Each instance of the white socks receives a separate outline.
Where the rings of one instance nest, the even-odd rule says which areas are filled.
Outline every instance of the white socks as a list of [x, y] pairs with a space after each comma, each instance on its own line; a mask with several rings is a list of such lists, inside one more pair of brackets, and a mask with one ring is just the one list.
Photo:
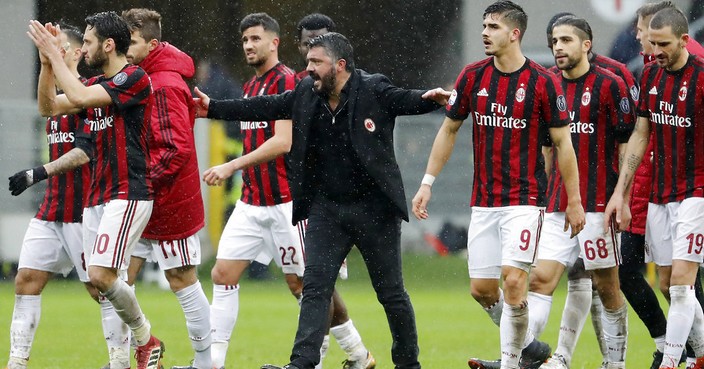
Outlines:
[[11, 340], [10, 359], [11, 363], [7, 367], [21, 368], [25, 367], [29, 358], [32, 345], [41, 314], [41, 295], [16, 295], [10, 331]]
[[503, 291], [499, 288], [499, 300], [492, 305], [488, 307], [484, 308], [493, 322], [498, 326], [500, 325], [504, 303], [504, 296]]
[[361, 361], [366, 359], [368, 353], [366, 348], [359, 333], [355, 327], [351, 319], [346, 322], [337, 326], [330, 328], [330, 334], [334, 337], [338, 344], [348, 356], [348, 360], [353, 361]]
[[138, 346], [142, 346], [148, 343], [150, 336], [150, 326], [139, 306], [133, 289], [126, 282], [119, 278], [117, 278], [111, 287], [103, 294], [112, 304], [117, 314], [130, 328]]
[[590, 312], [591, 319], [593, 327], [604, 362], [611, 362], [608, 358], [608, 349], [605, 337], [604, 336], [604, 330], [602, 324], [604, 308], [603, 304], [596, 290], [592, 290], [592, 302]]
[[234, 286], [230, 285], [213, 285], [213, 299], [210, 308], [210, 319], [212, 344], [211, 349], [212, 367], [219, 368], [224, 366], [228, 347], [232, 332], [236, 323], [239, 307], [239, 285]]
[[604, 308], [602, 313], [603, 333], [607, 354], [606, 358], [608, 363], [612, 364], [625, 363], [628, 329], [628, 312], [627, 305], [625, 302], [621, 307], [615, 310], [611, 310]]
[[522, 350], [525, 346], [526, 334], [528, 330], [528, 308], [526, 303], [515, 306], [504, 303], [503, 308], [503, 313], [500, 320], [501, 366], [502, 369], [517, 369]]
[[540, 337], [546, 326], [548, 321], [552, 303], [552, 296], [545, 295], [533, 292], [528, 292], [527, 298], [528, 306], [530, 307], [529, 312], [529, 329], [536, 338]]
[[201, 369], [212, 369], [211, 346], [210, 308], [208, 300], [203, 290], [199, 281], [175, 293], [184, 313], [187, 328], [191, 344], [195, 352], [195, 357], [192, 366]]
[[[693, 287], [689, 285], [676, 285], [669, 288], [671, 303], [668, 315], [667, 323], [666, 340], [661, 368], [668, 367], [677, 367], [687, 339], [691, 331], [693, 336], [701, 337], [702, 331], [702, 316], [701, 307], [696, 299], [695, 293]], [[699, 316], [697, 328], [694, 326], [695, 316]], [[701, 347], [699, 347], [700, 352], [696, 352], [697, 356], [701, 355]]]
[[592, 284], [591, 279], [585, 278], [568, 281], [568, 292], [562, 316], [558, 341], [558, 346], [554, 353], [564, 356], [568, 367], [569, 365], [580, 334], [589, 312], [592, 300]]
[[110, 363], [110, 368], [130, 368], [130, 331], [128, 327], [117, 314], [113, 306], [107, 298], [101, 294], [99, 299], [103, 332], [107, 345]]

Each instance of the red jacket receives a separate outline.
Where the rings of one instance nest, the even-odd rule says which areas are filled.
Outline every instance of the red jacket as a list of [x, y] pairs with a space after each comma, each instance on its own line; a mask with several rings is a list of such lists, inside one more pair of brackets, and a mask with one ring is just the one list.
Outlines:
[[[651, 143], [646, 150], [640, 166], [635, 173], [633, 186], [631, 194], [630, 208], [632, 216], [632, 220], [629, 232], [644, 235], [645, 231], [648, 204], [652, 190], [652, 158], [653, 152]], [[691, 37], [686, 47], [689, 53], [704, 57], [704, 47]], [[655, 61], [654, 55], [644, 55], [644, 60], [645, 64]]]
[[166, 240], [175, 240], [189, 237], [204, 227], [204, 208], [201, 194], [199, 169], [197, 161], [193, 129], [195, 120], [195, 108], [190, 90], [183, 79], [193, 77], [195, 70], [192, 58], [175, 47], [162, 41], [139, 65], [147, 72], [152, 81], [153, 91], [151, 96], [152, 110], [151, 122], [152, 126], [152, 136], [150, 141], [151, 167], [151, 177], [155, 193], [154, 205], [150, 220], [142, 236], [149, 239]]

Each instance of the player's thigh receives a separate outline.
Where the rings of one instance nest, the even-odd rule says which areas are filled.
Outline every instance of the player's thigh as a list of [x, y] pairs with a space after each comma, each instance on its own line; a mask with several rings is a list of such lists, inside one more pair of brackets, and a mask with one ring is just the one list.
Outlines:
[[473, 207], [468, 232], [467, 251], [468, 249], [468, 269], [470, 278], [475, 279], [493, 279], [498, 280], [501, 276], [501, 237], [499, 229], [500, 211], [485, 208]]
[[226, 225], [221, 236], [218, 246], [216, 258], [224, 260], [245, 260], [249, 261], [254, 260], [263, 249], [265, 229], [260, 225], [263, 221], [262, 209], [238, 201], [237, 204]]
[[[32, 218], [29, 223], [23, 240], [18, 263], [18, 269], [30, 269], [54, 273], [61, 273], [65, 275], [69, 273], [73, 267], [72, 261], [67, 254], [57, 229], [56, 223]], [[79, 237], [78, 241], [80, 246], [81, 239]]]
[[93, 265], [113, 269], [121, 269], [127, 266], [126, 259], [130, 257], [133, 249], [139, 241], [142, 233], [148, 222], [153, 205], [153, 201], [121, 200], [113, 200], [103, 205], [103, 213], [98, 225], [97, 234], [91, 252], [89, 265]]
[[529, 206], [516, 206], [505, 210], [499, 220], [500, 227], [501, 245], [502, 265], [517, 268], [522, 270], [528, 272], [536, 257], [538, 248], [538, 244], [541, 239], [541, 233], [544, 221], [544, 209], [539, 207]]
[[[704, 198], [689, 198], [682, 201], [679, 205], [676, 214], [673, 218], [673, 259], [687, 261], [699, 264], [702, 263], [704, 254]], [[675, 270], [672, 274], [675, 275]]]
[[586, 222], [584, 228], [577, 236], [581, 249], [580, 257], [584, 260], [585, 269], [589, 270], [606, 269], [615, 267], [620, 264], [621, 256], [618, 236], [613, 223], [605, 234], [603, 226], [604, 222], [604, 213], [591, 212], [586, 214]]
[[657, 266], [670, 266], [672, 262], [672, 221], [668, 210], [667, 205], [649, 203], [648, 208], [648, 214], [646, 220], [646, 243], [647, 247], [650, 252], [650, 258]]

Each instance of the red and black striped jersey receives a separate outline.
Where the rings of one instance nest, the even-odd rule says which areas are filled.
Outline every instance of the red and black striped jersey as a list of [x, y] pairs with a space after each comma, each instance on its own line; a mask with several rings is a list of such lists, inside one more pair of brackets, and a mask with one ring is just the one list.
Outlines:
[[[592, 63], [588, 72], [577, 79], [567, 79], [562, 74], [558, 75], [567, 101], [570, 123], [571, 137], [577, 160], [582, 204], [586, 212], [603, 212], [608, 201], [612, 194], [618, 180], [619, 163], [618, 146], [628, 142], [635, 120], [635, 109], [625, 82], [615, 74]], [[553, 165], [548, 188], [548, 212], [565, 212], [567, 205], [567, 197], [557, 165]]]
[[102, 75], [92, 78], [87, 82], [88, 86], [100, 84], [112, 98], [112, 105], [87, 109], [87, 122], [90, 126], [94, 144], [94, 162], [90, 192], [87, 199], [86, 207], [96, 206], [114, 199], [133, 200], [153, 200], [153, 192], [149, 173], [150, 161], [148, 141], [151, 130], [150, 125], [151, 107], [149, 100], [152, 88], [148, 75], [139, 66], [127, 65], [110, 79]]
[[[632, 101], [637, 104], [639, 97], [639, 87], [635, 80], [634, 76], [625, 64], [613, 59], [600, 54], [592, 53], [590, 57], [590, 63], [608, 70], [622, 79], [625, 83], [628, 89]], [[561, 74], [561, 72], [557, 66], [553, 66], [548, 70], [556, 74]]]
[[520, 69], [512, 73], [504, 73], [496, 69], [492, 58], [488, 58], [466, 66], [460, 74], [446, 109], [447, 118], [464, 121], [471, 113], [473, 121], [473, 140], [474, 172], [471, 205], [485, 207], [525, 205], [545, 206], [547, 181], [544, 159], [541, 153], [540, 137], [546, 134], [549, 128], [568, 125], [567, 105], [557, 77], [538, 64], [528, 59]]
[[[67, 223], [82, 222], [82, 214], [86, 195], [90, 186], [90, 165], [86, 164], [72, 171], [56, 176], [50, 176], [47, 181], [47, 187], [43, 199], [35, 218], [51, 222], [62, 222]], [[45, 128], [49, 150], [49, 160], [54, 161], [77, 146], [75, 141], [81, 138], [90, 140], [90, 131], [86, 130], [82, 119], [77, 115], [62, 115], [47, 118]]]
[[678, 71], [668, 71], [653, 62], [645, 66], [641, 80], [641, 95], [637, 111], [638, 116], [648, 118], [651, 128], [650, 137], [654, 151], [651, 202], [661, 204], [679, 201], [691, 197], [704, 197], [704, 132], [704, 58], [690, 54], [686, 64]]
[[[241, 201], [254, 206], [271, 206], [292, 201], [285, 165], [284, 156], [280, 156], [275, 159], [265, 163], [248, 168], [242, 171], [243, 184]], [[259, 77], [255, 76], [243, 85], [244, 98], [262, 95], [275, 95], [294, 89], [298, 80], [294, 71], [283, 64], [279, 63]], [[240, 126], [243, 139], [243, 156], [257, 149], [267, 140], [274, 136], [275, 130], [275, 121], [254, 122], [250, 121], [241, 121]]]

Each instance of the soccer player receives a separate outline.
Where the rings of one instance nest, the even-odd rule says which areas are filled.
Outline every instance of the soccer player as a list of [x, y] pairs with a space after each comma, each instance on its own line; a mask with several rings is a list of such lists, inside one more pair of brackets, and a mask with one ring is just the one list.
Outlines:
[[[298, 36], [297, 41], [298, 43], [297, 47], [305, 62], [305, 59], [309, 49], [308, 45], [311, 39], [323, 34], [336, 31], [336, 26], [333, 20], [329, 17], [320, 13], [312, 13], [305, 16], [298, 22], [297, 27]], [[304, 69], [297, 74], [298, 78], [302, 79], [308, 76], [308, 71]]]
[[[654, 14], [650, 22], [647, 36], [656, 62], [645, 66], [641, 79], [641, 94], [637, 111], [639, 117], [628, 144], [618, 183], [605, 211], [607, 217], [615, 213], [615, 220], [621, 229], [626, 229], [630, 221], [630, 212], [624, 198], [629, 192], [633, 177], [651, 140], [654, 153], [652, 191], [648, 212], [648, 232], [653, 242], [653, 258], [659, 266], [671, 259], [672, 272], [669, 278], [669, 292], [671, 303], [667, 320], [666, 339], [660, 368], [677, 368], [687, 337], [697, 358], [704, 356], [704, 316], [695, 296], [693, 287], [702, 257], [704, 241], [704, 160], [699, 149], [704, 143], [704, 121], [701, 116], [704, 106], [701, 96], [704, 92], [704, 59], [690, 54], [686, 46], [689, 41], [687, 19], [678, 8], [669, 7]], [[696, 366], [704, 365], [704, 360], [699, 359]]]
[[[82, 241], [82, 223], [83, 202], [90, 184], [90, 165], [83, 165], [72, 171], [50, 178], [40, 207], [34, 218], [30, 220], [21, 249], [17, 274], [15, 278], [15, 301], [10, 331], [10, 352], [7, 369], [26, 369], [34, 337], [41, 316], [41, 293], [54, 273], [62, 273], [66, 275], [75, 267], [79, 280], [84, 283], [91, 297], [97, 301], [99, 293], [89, 282], [84, 261]], [[77, 114], [54, 116], [47, 118], [45, 127], [50, 160], [57, 160], [62, 154], [85, 144], [91, 137], [82, 130], [82, 121]], [[81, 49], [84, 34], [77, 28], [63, 23], [60, 28], [59, 38], [64, 62], [73, 77], [81, 81], [86, 81], [79, 74], [77, 67], [83, 56]]]
[[[542, 233], [537, 265], [531, 274], [531, 291], [537, 290], [544, 295], [551, 296], [566, 266], [574, 263], [579, 253], [587, 271], [591, 272], [596, 289], [604, 306], [601, 315], [607, 354], [604, 368], [624, 368], [627, 337], [627, 306], [619, 290], [618, 267], [620, 255], [616, 231], [611, 227], [605, 235], [603, 231], [603, 211], [617, 181], [620, 158], [633, 126], [633, 104], [625, 82], [619, 77], [607, 70], [589, 62], [589, 53], [592, 47], [592, 31], [585, 19], [567, 16], [557, 19], [552, 30], [553, 50], [557, 67], [561, 70], [559, 78], [566, 94], [573, 142], [578, 160], [583, 206], [587, 212], [587, 223], [582, 233], [573, 241], [566, 238], [560, 229], [564, 221], [564, 201], [566, 197], [559, 182], [560, 172], [553, 171], [550, 178], [548, 211]], [[570, 280], [567, 306], [572, 306], [563, 312], [558, 346], [552, 358], [542, 368], [566, 368], [570, 366], [572, 355], [588, 312], [589, 304], [569, 304], [572, 299], [591, 301], [591, 280]], [[543, 330], [549, 314], [549, 309], [531, 309], [530, 320], [542, 323], [537, 329], [531, 324], [532, 330], [537, 334]], [[534, 272], [542, 278], [533, 278]]]
[[[92, 137], [91, 146], [77, 147], [50, 163], [16, 173], [10, 180], [10, 190], [17, 196], [28, 187], [44, 179], [70, 171], [89, 162], [91, 154], [94, 159], [92, 180], [83, 214], [83, 243], [90, 282], [111, 302], [120, 318], [130, 327], [137, 343], [136, 356], [138, 369], [152, 369], [157, 367], [161, 352], [160, 341], [151, 334], [150, 324], [142, 312], [133, 290], [117, 275], [124, 267], [149, 219], [153, 203], [153, 194], [149, 171], [149, 155], [148, 148], [151, 84], [148, 76], [140, 67], [127, 64], [126, 55], [130, 42], [130, 30], [116, 12], [101, 12], [87, 17], [82, 49], [87, 65], [102, 70], [103, 74], [90, 79], [83, 85], [65, 65], [59, 49], [60, 41], [55, 27], [31, 20], [28, 34], [41, 54], [41, 66], [38, 84], [38, 104], [41, 115], [50, 116], [83, 112], [86, 116], [84, 128]], [[64, 89], [64, 94], [56, 95], [54, 79]]]
[[[488, 58], [466, 66], [457, 79], [456, 85], [447, 107], [446, 117], [435, 139], [424, 178], [413, 202], [413, 212], [417, 219], [426, 219], [432, 184], [451, 154], [459, 128], [470, 113], [473, 119], [474, 179], [471, 202], [472, 210], [468, 243], [468, 263], [472, 295], [485, 309], [496, 324], [500, 326], [501, 363], [470, 359], [469, 366], [475, 368], [498, 365], [502, 368], [518, 368], [537, 367], [550, 356], [550, 347], [536, 340], [528, 330], [528, 307], [526, 302], [527, 276], [534, 259], [541, 229], [546, 198], [547, 179], [539, 140], [548, 130], [557, 150], [558, 163], [567, 196], [564, 231], [571, 227], [571, 237], [576, 236], [585, 225], [575, 156], [571, 141], [566, 101], [555, 75], [523, 56], [519, 43], [527, 27], [527, 16], [521, 7], [510, 1], [497, 1], [484, 11], [482, 37]], [[504, 292], [499, 287], [500, 278], [503, 282]]]
[[[152, 139], [149, 146], [151, 161], [151, 177], [155, 195], [153, 212], [130, 261], [128, 283], [132, 284], [145, 260], [156, 261], [164, 273], [184, 312], [188, 334], [196, 356], [190, 366], [173, 368], [212, 369], [210, 346], [210, 329], [209, 302], [196, 275], [196, 267], [201, 261], [201, 247], [197, 232], [204, 227], [204, 210], [200, 186], [200, 176], [196, 154], [194, 134], [195, 112], [190, 90], [184, 79], [193, 77], [195, 70], [192, 58], [171, 44], [161, 41], [161, 15], [152, 9], [134, 8], [121, 13], [131, 30], [131, 42], [126, 59], [131, 63], [140, 66], [150, 77], [153, 89], [151, 119]], [[129, 349], [127, 342], [124, 347]]]
[[[214, 289], [211, 310], [211, 322], [213, 329], [213, 365], [217, 368], [224, 366], [229, 341], [236, 322], [239, 303], [239, 280], [252, 260], [269, 261], [272, 257], [283, 271], [291, 293], [300, 301], [301, 296], [304, 261], [303, 239], [305, 232], [305, 223], [300, 223], [292, 227], [292, 201], [283, 155], [289, 151], [291, 146], [291, 120], [286, 120], [266, 121], [240, 121], [244, 146], [243, 155], [227, 163], [210, 168], [203, 173], [203, 180], [210, 185], [220, 185], [237, 171], [242, 170], [243, 186], [242, 195], [226, 225], [219, 243], [216, 263], [212, 271]], [[279, 30], [278, 22], [265, 13], [252, 13], [241, 20], [240, 27], [243, 48], [247, 63], [255, 69], [255, 75], [243, 87], [245, 98], [281, 93], [293, 89], [298, 81], [294, 71], [283, 64], [278, 60]]]

